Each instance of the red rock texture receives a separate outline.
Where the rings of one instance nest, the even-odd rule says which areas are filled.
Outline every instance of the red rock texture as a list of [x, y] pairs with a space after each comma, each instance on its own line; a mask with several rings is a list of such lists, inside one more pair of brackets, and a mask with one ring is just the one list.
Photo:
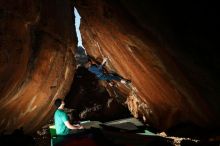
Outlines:
[[50, 118], [53, 113], [53, 100], [58, 97], [63, 98], [69, 89], [73, 78], [74, 67], [73, 50], [75, 47], [75, 40], [73, 31], [73, 20], [71, 14], [71, 1], [48, 0], [44, 1], [32, 0], [23, 0], [17, 1], [7, 0], [0, 0], [0, 50], [1, 54], [0, 59], [1, 66], [0, 71], [0, 101], [1, 105], [0, 110], [0, 132], [4, 131], [9, 132], [17, 128], [23, 127], [26, 132], [30, 132], [37, 128]]
[[[126, 104], [128, 108], [134, 116], [141, 119], [152, 126], [160, 130], [165, 130], [182, 122], [191, 122], [199, 126], [207, 128], [219, 126], [219, 107], [218, 84], [213, 82], [212, 78], [216, 79], [216, 72], [210, 73], [209, 68], [218, 68], [218, 66], [208, 64], [209, 59], [214, 62], [218, 61], [216, 55], [205, 60], [202, 64], [205, 62], [208, 67], [203, 70], [197, 64], [193, 62], [192, 58], [197, 59], [197, 49], [194, 56], [183, 52], [187, 49], [192, 52], [189, 46], [176, 45], [178, 41], [183, 42], [187, 40], [188, 34], [177, 39], [175, 33], [170, 31], [172, 27], [171, 23], [173, 11], [162, 15], [165, 9], [161, 9], [164, 2], [157, 7], [157, 3], [149, 1], [140, 1], [137, 6], [132, 0], [121, 1], [111, 0], [77, 0], [76, 6], [82, 18], [81, 31], [84, 45], [88, 54], [100, 62], [105, 57], [109, 58], [106, 68], [109, 72], [113, 71], [126, 78], [131, 80], [133, 84], [126, 86], [117, 82], [116, 88], [100, 85], [97, 92], [105, 86], [111, 97], [123, 96], [122, 104]], [[73, 31], [72, 5], [70, 0], [65, 1], [57, 0], [21, 0], [17, 1], [9, 0], [0, 0], [0, 62], [1, 66], [0, 71], [0, 133], [5, 130], [9, 132], [17, 128], [24, 127], [25, 132], [31, 132], [46, 122], [52, 115], [54, 110], [53, 105], [54, 99], [58, 97], [64, 98], [64, 97], [70, 89], [75, 71], [74, 50], [76, 43], [75, 35]], [[104, 106], [97, 114], [95, 106], [91, 106], [90, 94], [86, 95], [88, 99], [82, 98], [89, 105], [84, 115], [90, 118], [96, 116], [111, 115], [118, 114], [117, 109], [122, 108], [117, 104], [112, 102], [113, 109], [109, 109]], [[97, 97], [101, 102], [110, 103], [109, 98], [105, 94], [105, 98]], [[207, 41], [198, 45], [207, 47], [210, 43]], [[204, 54], [210, 55], [212, 51], [205, 48]], [[185, 10], [178, 22], [185, 17]], [[75, 104], [80, 101], [80, 97], [74, 100]], [[178, 8], [174, 8], [174, 12], [178, 12]], [[201, 36], [198, 40], [205, 40]], [[92, 95], [96, 96], [96, 89]], [[175, 27], [180, 31], [182, 28]], [[191, 35], [190, 39], [195, 40]], [[94, 88], [99, 84], [94, 84]], [[188, 32], [193, 31], [189, 28]], [[166, 3], [167, 6], [171, 4]]]
[[[77, 8], [82, 18], [81, 31], [84, 45], [88, 54], [99, 60], [105, 57], [108, 57], [109, 61], [107, 65], [107, 70], [116, 72], [125, 78], [133, 80], [130, 88], [118, 83], [118, 89], [127, 96], [127, 106], [135, 117], [141, 118], [145, 121], [158, 129], [167, 129], [179, 123], [188, 121], [204, 127], [208, 127], [212, 126], [214, 117], [216, 116], [210, 104], [206, 102], [207, 98], [202, 95], [193, 84], [193, 81], [189, 80], [186, 75], [182, 70], [182, 66], [178, 62], [178, 58], [172, 57], [166, 44], [166, 39], [161, 38], [159, 39], [154, 39], [160, 36], [158, 33], [160, 31], [155, 31], [147, 24], [141, 24], [137, 20], [133, 19], [119, 2], [113, 1], [95, 0], [91, 1], [87, 0], [76, 1]], [[161, 39], [165, 42], [157, 41]]]

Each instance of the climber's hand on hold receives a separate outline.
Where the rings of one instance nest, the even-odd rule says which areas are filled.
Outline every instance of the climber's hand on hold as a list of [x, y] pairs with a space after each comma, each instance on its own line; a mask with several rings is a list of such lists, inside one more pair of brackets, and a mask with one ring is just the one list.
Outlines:
[[105, 57], [103, 60], [102, 64], [100, 65], [103, 65], [107, 62], [108, 58]]

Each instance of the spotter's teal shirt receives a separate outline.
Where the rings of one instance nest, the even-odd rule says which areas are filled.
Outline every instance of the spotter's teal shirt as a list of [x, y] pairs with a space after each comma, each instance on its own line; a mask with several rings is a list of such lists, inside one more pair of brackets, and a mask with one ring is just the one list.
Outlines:
[[71, 130], [67, 128], [64, 122], [68, 121], [68, 117], [67, 115], [63, 110], [57, 109], [54, 115], [55, 126], [56, 130], [56, 134], [59, 135], [65, 135], [69, 134], [70, 131]]

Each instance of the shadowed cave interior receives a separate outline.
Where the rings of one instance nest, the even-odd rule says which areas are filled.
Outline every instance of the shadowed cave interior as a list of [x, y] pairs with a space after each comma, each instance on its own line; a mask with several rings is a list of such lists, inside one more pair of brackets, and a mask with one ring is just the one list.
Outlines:
[[[18, 134], [18, 129], [22, 127], [22, 131], [26, 134], [36, 135], [37, 131], [52, 121], [55, 108], [53, 103], [56, 98], [65, 98], [67, 108], [73, 109], [72, 114], [74, 121], [87, 120], [95, 120], [103, 122], [131, 117], [135, 117], [145, 124], [149, 129], [156, 133], [164, 132], [169, 136], [198, 138], [209, 142], [213, 141], [219, 141], [220, 114], [219, 101], [219, 80], [218, 33], [219, 27], [218, 16], [219, 10], [215, 2], [189, 1], [180, 2], [166, 1], [141, 0], [137, 2], [130, 0], [92, 0], [63, 1], [55, 0], [21, 0], [16, 2], [11, 0], [0, 0], [0, 101], [1, 105], [0, 110], [0, 132], [3, 136], [11, 133]], [[108, 60], [104, 68], [108, 72], [114, 72], [127, 79], [133, 81], [128, 85], [124, 85], [118, 82], [114, 82], [114, 87], [110, 86], [106, 81], [100, 81], [92, 74], [82, 66], [77, 66], [77, 49], [79, 49], [75, 28], [74, 6], [76, 7], [81, 17], [80, 31], [82, 38], [82, 42], [87, 54], [93, 58], [98, 64], [107, 56]]]

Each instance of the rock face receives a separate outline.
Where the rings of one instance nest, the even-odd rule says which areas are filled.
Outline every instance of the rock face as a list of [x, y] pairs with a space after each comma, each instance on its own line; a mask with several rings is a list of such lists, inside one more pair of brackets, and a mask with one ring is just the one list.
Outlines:
[[58, 97], [63, 98], [69, 90], [73, 77], [74, 68], [73, 49], [76, 45], [73, 30], [73, 20], [71, 14], [71, 1], [48, 0], [44, 1], [34, 0], [22, 0], [18, 1], [8, 0], [0, 0], [0, 62], [1, 66], [0, 71], [0, 101], [1, 105], [0, 110], [0, 132], [4, 131], [9, 132], [17, 128], [23, 127], [25, 132], [30, 132], [49, 119], [53, 113], [53, 100]]
[[123, 96], [118, 97], [113, 94], [109, 94], [108, 89], [112, 89], [109, 85], [102, 81], [97, 80], [97, 78], [91, 73], [86, 69], [83, 67], [78, 67], [74, 76], [73, 84], [72, 84], [70, 92], [67, 95], [65, 99], [65, 105], [67, 108], [71, 108], [75, 109], [72, 114], [73, 123], [74, 122], [79, 120], [91, 120], [96, 121], [105, 122], [118, 119], [130, 117], [131, 116], [130, 112], [125, 104], [120, 104], [123, 103], [126, 99], [126, 97], [121, 97]]
[[[194, 9], [194, 4], [183, 3], [190, 12], [184, 13], [185, 8], [180, 9], [180, 4], [173, 8], [167, 3], [161, 1], [159, 7], [155, 2], [149, 1], [141, 1], [137, 3], [132, 1], [128, 1], [92, 0], [81, 0], [76, 2], [77, 8], [82, 18], [81, 31], [84, 45], [88, 54], [100, 61], [103, 57], [108, 57], [109, 61], [107, 65], [107, 70], [115, 72], [124, 77], [132, 80], [132, 84], [127, 87], [118, 82], [118, 88], [119, 92], [127, 97], [127, 106], [134, 116], [140, 118], [160, 130], [164, 130], [182, 122], [191, 122], [200, 126], [207, 128], [218, 126], [219, 116], [219, 110], [217, 103], [219, 102], [217, 90], [218, 90], [218, 85], [213, 84], [213, 72], [216, 72], [217, 67], [211, 61], [207, 59], [206, 65], [201, 63], [204, 62], [203, 52], [205, 48], [202, 43], [197, 41], [203, 40], [207, 43], [212, 43], [204, 38], [195, 39], [200, 34], [193, 30], [196, 24], [193, 16], [200, 16], [200, 11], [203, 12], [203, 7], [206, 8], [206, 4], [201, 4], [197, 13]], [[211, 58], [216, 62], [218, 58], [213, 58], [214, 55], [209, 51], [208, 58]], [[186, 32], [189, 32], [191, 39], [188, 39]], [[180, 26], [186, 27], [184, 32]], [[213, 65], [212, 71], [209, 70], [211, 65]], [[201, 21], [202, 16], [196, 18]], [[196, 61], [201, 61], [198, 63], [193, 63]], [[189, 16], [191, 20], [186, 19]], [[199, 57], [195, 58], [196, 54]]]
[[[81, 31], [84, 45], [89, 55], [100, 63], [105, 56], [109, 59], [105, 69], [112, 71], [133, 82], [126, 86], [117, 82], [115, 87], [111, 87], [106, 84], [100, 85], [95, 81], [92, 89], [87, 89], [86, 93], [79, 87], [78, 93], [72, 101], [75, 106], [79, 106], [81, 96], [88, 108], [81, 114], [82, 118], [105, 117], [114, 117], [120, 109], [127, 113], [123, 107], [118, 105], [118, 102], [128, 107], [133, 116], [141, 119], [152, 126], [160, 130], [165, 130], [183, 122], [189, 122], [205, 128], [211, 128], [219, 126], [220, 120], [218, 75], [219, 63], [218, 54], [214, 51], [217, 45], [216, 33], [217, 23], [217, 9], [214, 4], [202, 3], [174, 3], [175, 7], [168, 1], [151, 1], [141, 0], [137, 3], [132, 0], [76, 0], [76, 6], [81, 16]], [[0, 104], [0, 132], [13, 130], [22, 126], [26, 132], [32, 132], [50, 118], [54, 112], [53, 100], [58, 97], [63, 98], [69, 90], [72, 83], [76, 65], [73, 56], [76, 45], [71, 8], [71, 1], [55, 0], [0, 0]], [[100, 107], [102, 101], [111, 106], [113, 110], [104, 107]], [[107, 89], [109, 95], [107, 95], [103, 86]], [[92, 106], [96, 99], [98, 104]], [[117, 97], [123, 97], [116, 102]], [[105, 96], [103, 99], [99, 94]], [[91, 97], [95, 97], [91, 102]]]

